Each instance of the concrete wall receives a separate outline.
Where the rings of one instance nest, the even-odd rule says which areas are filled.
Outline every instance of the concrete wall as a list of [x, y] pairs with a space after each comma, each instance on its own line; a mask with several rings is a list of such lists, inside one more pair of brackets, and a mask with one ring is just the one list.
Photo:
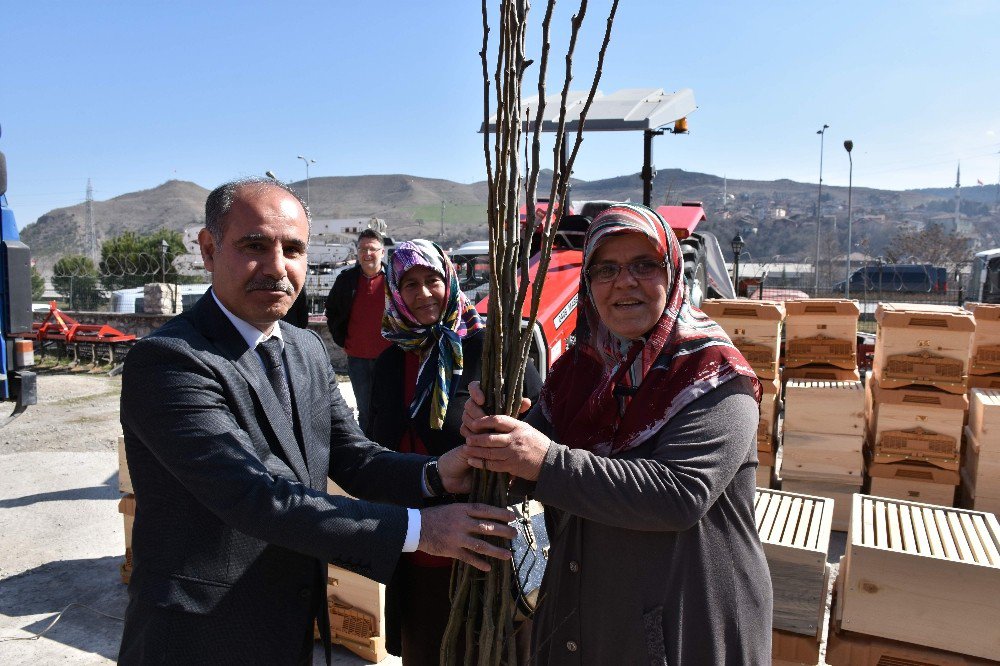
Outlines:
[[[83, 324], [106, 324], [126, 334], [134, 334], [139, 338], [143, 337], [164, 324], [171, 319], [173, 315], [131, 314], [100, 312], [85, 312], [65, 311], [70, 316]], [[309, 328], [319, 334], [327, 347], [332, 365], [337, 372], [346, 374], [347, 368], [346, 356], [342, 348], [336, 345], [333, 341], [324, 318], [322, 321], [310, 321]], [[41, 322], [48, 313], [35, 313], [35, 322]]]

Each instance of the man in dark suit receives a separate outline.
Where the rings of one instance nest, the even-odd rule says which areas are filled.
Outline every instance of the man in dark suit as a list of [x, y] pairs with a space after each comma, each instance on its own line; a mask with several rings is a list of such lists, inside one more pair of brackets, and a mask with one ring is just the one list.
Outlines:
[[[510, 553], [485, 541], [483, 535], [512, 537], [509, 511], [480, 505], [450, 504], [421, 509], [427, 497], [470, 490], [470, 470], [457, 449], [437, 459], [389, 452], [364, 438], [339, 392], [326, 350], [316, 333], [279, 322], [303, 286], [309, 212], [292, 190], [270, 179], [245, 179], [216, 188], [206, 201], [206, 227], [198, 236], [206, 268], [213, 273], [213, 287], [196, 306], [141, 341], [128, 354], [123, 377], [121, 417], [137, 506], [133, 537], [133, 570], [119, 662], [125, 664], [299, 664], [311, 661], [313, 620], [325, 616], [325, 563], [329, 562], [385, 583], [402, 551], [417, 549], [489, 567], [485, 557], [508, 558]], [[366, 502], [326, 495], [327, 476]]]

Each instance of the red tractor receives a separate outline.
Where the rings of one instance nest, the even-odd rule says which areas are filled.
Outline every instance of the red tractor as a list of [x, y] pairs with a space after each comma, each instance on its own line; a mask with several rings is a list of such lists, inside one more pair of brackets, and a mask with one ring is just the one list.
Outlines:
[[[593, 217], [615, 202], [609, 201], [592, 201], [579, 204], [578, 208], [570, 206], [561, 223], [555, 240], [534, 329], [531, 356], [543, 379], [554, 361], [573, 344], [577, 318], [578, 294], [584, 236]], [[695, 229], [706, 217], [700, 202], [686, 202], [679, 206], [661, 206], [656, 209], [678, 236], [684, 256], [684, 271], [692, 304], [698, 306], [705, 297], [734, 298], [733, 289], [727, 274], [723, 255], [717, 240], [713, 235]], [[482, 241], [464, 244], [450, 254], [459, 273], [462, 288], [485, 317], [487, 311], [489, 270], [488, 242]], [[534, 280], [539, 261], [537, 233], [529, 270], [530, 280]], [[530, 311], [530, 290], [522, 313], [526, 322]], [[538, 205], [544, 217], [544, 201]], [[526, 218], [526, 210], [522, 207], [522, 219]]]

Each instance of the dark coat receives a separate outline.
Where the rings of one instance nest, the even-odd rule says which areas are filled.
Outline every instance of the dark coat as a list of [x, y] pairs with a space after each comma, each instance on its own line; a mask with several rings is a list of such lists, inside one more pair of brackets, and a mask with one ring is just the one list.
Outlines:
[[[736, 378], [696, 400], [670, 420], [657, 435], [644, 444], [610, 458], [555, 443], [550, 446], [534, 490], [534, 497], [545, 504], [551, 547], [534, 622], [532, 646], [533, 663], [549, 665], [663, 664], [734, 665], [771, 664], [772, 592], [768, 567], [755, 525], [754, 510], [757, 408], [748, 379]], [[551, 435], [551, 427], [537, 408], [525, 420]]]
[[[376, 360], [371, 398], [371, 415], [367, 435], [373, 441], [396, 451], [404, 434], [411, 425], [431, 455], [439, 456], [465, 442], [460, 432], [464, 406], [469, 397], [468, 383], [481, 380], [482, 351], [485, 340], [485, 331], [480, 329], [462, 340], [464, 367], [459, 380], [453, 383], [442, 430], [430, 429], [430, 403], [425, 401], [415, 418], [411, 420], [408, 414], [408, 405], [404, 403], [404, 376], [405, 352], [396, 345], [389, 346]], [[524, 396], [536, 402], [541, 386], [541, 381], [535, 368], [529, 362], [524, 381]]]
[[379, 581], [387, 581], [394, 569], [408, 528], [405, 508], [325, 495], [328, 476], [357, 497], [420, 507], [423, 456], [394, 454], [365, 440], [341, 395], [323, 343], [315, 333], [280, 322], [295, 411], [295, 425], [288, 422], [259, 360], [208, 293], [190, 311], [180, 315], [130, 349], [123, 376], [121, 415], [128, 461], [137, 503], [133, 539], [133, 568], [120, 657], [122, 664], [287, 664], [298, 659], [312, 632], [313, 620], [325, 614], [325, 563], [329, 562]]
[[[442, 430], [430, 429], [429, 401], [425, 401], [415, 418], [411, 420], [404, 399], [405, 351], [393, 344], [376, 359], [370, 409], [371, 413], [367, 434], [372, 440], [390, 449], [397, 450], [405, 432], [411, 426], [432, 455], [438, 456], [465, 443], [460, 431], [463, 411], [469, 397], [468, 384], [480, 380], [482, 351], [486, 335], [482, 329], [463, 339], [463, 372], [460, 379], [453, 383]], [[406, 584], [398, 578], [400, 570], [386, 589], [386, 641], [388, 652], [397, 655], [401, 654], [400, 624], [401, 619], [399, 591]], [[524, 396], [535, 402], [541, 389], [541, 381], [536, 369], [530, 363], [526, 370], [524, 384]]]
[[350, 268], [342, 271], [337, 277], [326, 299], [325, 310], [327, 324], [334, 342], [342, 348], [346, 341], [351, 310], [361, 272], [360, 263]]

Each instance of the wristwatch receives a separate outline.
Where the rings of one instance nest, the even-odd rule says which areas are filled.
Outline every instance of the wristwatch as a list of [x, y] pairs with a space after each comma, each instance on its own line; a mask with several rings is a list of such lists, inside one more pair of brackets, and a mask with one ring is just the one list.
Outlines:
[[448, 495], [438, 468], [438, 459], [435, 457], [428, 461], [423, 467], [424, 481], [425, 485], [433, 497], [443, 497]]

